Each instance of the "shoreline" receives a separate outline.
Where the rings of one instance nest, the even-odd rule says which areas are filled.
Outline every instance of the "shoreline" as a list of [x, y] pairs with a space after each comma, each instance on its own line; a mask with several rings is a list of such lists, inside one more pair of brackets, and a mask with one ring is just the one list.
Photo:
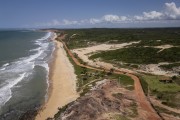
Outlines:
[[40, 108], [36, 117], [34, 118], [37, 120], [41, 120], [49, 118], [53, 118], [56, 113], [58, 112], [58, 108], [62, 107], [71, 102], [77, 99], [79, 95], [78, 94], [76, 91], [76, 75], [75, 75], [73, 66], [70, 62], [67, 56], [66, 52], [63, 47], [62, 43], [55, 40], [57, 36], [55, 32], [54, 35], [55, 33], [53, 40], [55, 44], [55, 49], [53, 53], [53, 57], [51, 62], [49, 64], [49, 86], [47, 96], [48, 94], [48, 98], [45, 102]]

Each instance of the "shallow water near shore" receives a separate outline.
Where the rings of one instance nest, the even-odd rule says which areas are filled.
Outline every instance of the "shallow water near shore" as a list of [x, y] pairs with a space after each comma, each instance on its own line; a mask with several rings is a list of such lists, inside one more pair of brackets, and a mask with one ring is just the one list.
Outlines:
[[47, 91], [48, 85], [48, 79], [49, 69], [48, 64], [52, 58], [52, 54], [54, 50], [54, 44], [51, 40], [53, 33], [47, 32], [27, 30], [11, 30], [5, 31], [1, 30], [0, 33], [0, 120], [10, 120], [14, 120], [18, 119], [21, 115], [27, 111], [39, 106], [43, 103], [46, 98]]

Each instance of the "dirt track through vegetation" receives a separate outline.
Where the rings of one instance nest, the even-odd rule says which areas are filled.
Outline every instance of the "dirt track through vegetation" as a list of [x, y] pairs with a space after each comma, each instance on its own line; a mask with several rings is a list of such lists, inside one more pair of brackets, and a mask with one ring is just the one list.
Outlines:
[[[142, 115], [145, 120], [161, 120], [161, 118], [154, 109], [151, 105], [144, 93], [144, 92], [141, 85], [140, 81], [138, 77], [130, 73], [118, 70], [114, 70], [114, 73], [119, 74], [125, 74], [130, 77], [134, 80], [134, 85], [136, 96], [136, 97], [138, 104], [139, 108], [138, 106], [138, 113]], [[62, 41], [62, 38], [64, 38], [64, 36], [62, 36], [57, 39], [60, 40], [63, 44], [63, 45], [67, 52], [73, 60], [78, 66], [85, 67], [91, 69], [100, 71], [104, 71], [104, 70], [108, 72], [110, 70], [108, 69], [103, 69], [97, 68], [90, 66], [81, 64], [74, 56], [71, 51], [67, 48], [66, 44]]]

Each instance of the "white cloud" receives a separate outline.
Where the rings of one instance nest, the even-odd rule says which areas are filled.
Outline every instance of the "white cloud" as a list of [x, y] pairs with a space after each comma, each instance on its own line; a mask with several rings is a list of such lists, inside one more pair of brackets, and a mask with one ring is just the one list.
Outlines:
[[110, 14], [106, 15], [102, 16], [104, 17], [98, 18], [90, 18], [89, 21], [90, 24], [96, 24], [105, 22], [114, 23], [119, 23], [127, 20], [127, 17], [125, 16], [121, 16]]
[[144, 20], [144, 17], [143, 16], [139, 16], [135, 15], [134, 18], [135, 20], [140, 21]]
[[110, 15], [104, 15], [102, 19], [103, 21], [113, 23], [118, 23], [124, 21], [128, 20], [127, 19], [127, 17], [126, 16], [122, 16], [114, 15], [108, 14]]
[[165, 3], [165, 8], [166, 6], [165, 13], [165, 14], [168, 18], [173, 19], [180, 19], [180, 7], [178, 8], [177, 8], [175, 3], [173, 2], [169, 3]]
[[144, 18], [148, 20], [153, 20], [162, 19], [163, 15], [163, 13], [155, 11], [150, 11], [152, 12], [143, 12]]
[[125, 21], [129, 19], [125, 16], [120, 16], [120, 20], [123, 21]]
[[92, 24], [96, 24], [99, 23], [103, 22], [101, 21], [103, 20], [92, 18], [88, 21]]
[[143, 12], [143, 15], [137, 16], [136, 14], [134, 17], [135, 20], [142, 21], [158, 20], [180, 20], [180, 7], [178, 8], [174, 2], [170, 2], [172, 3], [165, 3], [165, 10], [161, 11], [163, 12], [153, 11], [147, 12]]
[[115, 15], [106, 15], [103, 17], [103, 21], [104, 20], [107, 22], [115, 22], [119, 21], [119, 16]]
[[65, 20], [61, 21], [55, 19], [49, 22], [46, 22], [34, 25], [37, 27], [48, 27], [61, 26], [74, 25], [76, 25], [81, 24], [77, 21], [72, 21], [64, 19]]
[[62, 26], [63, 25], [75, 25], [79, 24], [78, 21], [72, 21], [64, 19], [63, 22]]
[[60, 26], [77, 25], [90, 25], [95, 24], [108, 23], [117, 24], [122, 23], [126, 23], [147, 22], [165, 22], [165, 21], [170, 23], [172, 20], [176, 20], [176, 21], [180, 20], [180, 7], [177, 7], [175, 3], [173, 2], [169, 3], [165, 3], [165, 9], [161, 11], [157, 11], [153, 10], [148, 12], [142, 12], [142, 14], [141, 15], [127, 16], [121, 16], [113, 14], [108, 14], [103, 16], [99, 18], [97, 18], [83, 19], [78, 21], [76, 20], [69, 20], [65, 19], [61, 21], [56, 19], [49, 22], [43, 23], [38, 24], [38, 26], [44, 26], [49, 27]]
[[143, 12], [143, 15], [141, 16], [136, 16], [138, 15], [134, 16], [135, 21], [136, 20], [141, 21], [145, 20], [144, 21], [154, 20], [158, 20], [162, 19], [164, 15], [163, 14], [163, 13], [155, 11], [150, 11], [152, 12]]

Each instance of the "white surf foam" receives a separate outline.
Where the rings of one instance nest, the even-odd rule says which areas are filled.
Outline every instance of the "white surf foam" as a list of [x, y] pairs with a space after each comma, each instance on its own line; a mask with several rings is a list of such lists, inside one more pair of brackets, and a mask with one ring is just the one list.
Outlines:
[[[23, 78], [28, 76], [30, 72], [34, 69], [35, 65], [35, 60], [36, 62], [37, 58], [43, 58], [47, 55], [43, 53], [48, 49], [49, 45], [50, 44], [46, 41], [43, 41], [49, 39], [52, 35], [51, 31], [50, 33], [49, 31], [45, 36], [40, 39], [35, 40], [35, 44], [38, 43], [39, 47], [35, 49], [31, 50], [35, 52], [35, 54], [31, 55], [30, 56], [21, 58], [16, 61], [12, 62], [13, 63], [8, 63], [4, 64], [2, 68], [0, 68], [0, 76], [2, 75], [6, 75], [7, 78], [0, 78], [2, 80], [7, 83], [6, 84], [2, 86], [4, 87], [0, 87], [0, 107], [10, 100], [11, 96], [12, 98], [12, 93], [11, 89], [18, 84], [21, 80], [22, 82]], [[48, 76], [49, 70], [48, 64], [45, 62], [41, 64], [47, 71], [47, 78]], [[49, 86], [48, 79], [48, 78], [47, 79], [47, 83]], [[19, 74], [19, 76], [16, 75]]]
[[45, 68], [47, 72], [46, 77], [46, 82], [47, 86], [46, 91], [45, 99], [46, 103], [48, 99], [48, 95], [49, 85], [49, 65], [48, 64], [44, 62], [45, 63], [40, 65]]
[[0, 70], [3, 70], [1, 71], [5, 70], [5, 68], [1, 68]]
[[6, 69], [6, 65], [7, 66], [10, 64], [8, 63], [7, 63], [3, 65], [2, 66], [0, 69], [2, 71]]
[[3, 67], [5, 67], [9, 65], [9, 63], [7, 63], [2, 66]]
[[13, 87], [21, 81], [24, 77], [26, 73], [21, 73], [23, 74], [20, 74], [17, 78], [12, 81], [12, 80], [9, 81], [7, 85], [6, 85], [1, 88], [0, 89], [0, 107], [4, 105], [7, 101], [10, 101], [8, 100], [12, 97], [11, 93], [12, 95], [11, 88]]

